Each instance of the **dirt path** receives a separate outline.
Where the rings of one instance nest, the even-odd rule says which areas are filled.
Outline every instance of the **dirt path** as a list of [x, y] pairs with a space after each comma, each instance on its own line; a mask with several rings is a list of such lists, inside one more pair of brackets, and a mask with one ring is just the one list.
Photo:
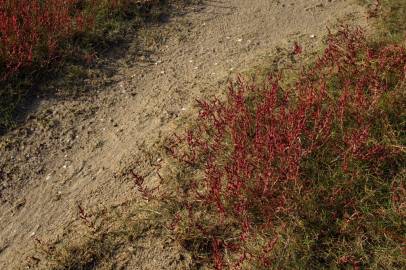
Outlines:
[[[165, 42], [151, 57], [156, 64], [148, 65], [141, 59], [122, 58], [118, 74], [112, 79], [114, 83], [94, 96], [62, 101], [52, 100], [43, 101], [24, 126], [3, 137], [0, 143], [0, 189], [2, 193], [0, 207], [0, 269], [18, 269], [31, 249], [34, 235], [55, 237], [63, 234], [64, 229], [77, 219], [77, 203], [87, 207], [118, 204], [133, 196], [131, 184], [121, 179], [119, 174], [137, 158], [145, 159], [142, 149], [149, 149], [183, 121], [191, 110], [195, 98], [220, 93], [227, 79], [236, 72], [260, 64], [259, 59], [273, 53], [276, 47], [291, 48], [294, 41], [299, 41], [309, 51], [319, 46], [328, 26], [334, 26], [338, 19], [363, 24], [365, 15], [360, 7], [350, 0], [217, 0], [207, 2], [204, 9], [195, 12], [191, 11], [184, 17], [175, 18], [165, 26], [170, 35]], [[137, 63], [129, 67], [124, 64], [129, 61]]]

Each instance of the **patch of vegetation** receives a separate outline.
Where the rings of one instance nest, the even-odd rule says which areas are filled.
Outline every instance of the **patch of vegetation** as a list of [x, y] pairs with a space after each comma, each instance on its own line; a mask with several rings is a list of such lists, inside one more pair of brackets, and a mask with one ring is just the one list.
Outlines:
[[226, 101], [199, 101], [199, 116], [195, 126], [184, 135], [173, 137], [168, 146], [168, 153], [179, 162], [177, 166], [184, 167], [194, 173], [177, 177], [178, 188], [176, 192], [179, 210], [176, 214], [177, 225], [174, 230], [178, 240], [198, 258], [203, 258], [216, 269], [338, 269], [351, 267], [355, 269], [403, 269], [406, 265], [403, 248], [405, 204], [406, 170], [405, 124], [406, 86], [405, 78], [406, 48], [392, 44], [371, 47], [361, 30], [344, 27], [337, 34], [328, 36], [327, 48], [320, 59], [299, 74], [295, 83], [285, 83], [284, 74], [274, 72], [262, 86], [240, 79], [229, 87]]

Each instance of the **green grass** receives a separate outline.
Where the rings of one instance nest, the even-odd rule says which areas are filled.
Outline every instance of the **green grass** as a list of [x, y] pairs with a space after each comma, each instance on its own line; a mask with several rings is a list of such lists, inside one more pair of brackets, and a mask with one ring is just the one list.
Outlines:
[[[379, 0], [380, 4], [374, 17], [375, 21], [375, 29], [376, 33], [374, 37], [378, 42], [391, 42], [398, 43], [405, 42], [406, 26], [406, 2], [402, 0]], [[376, 0], [358, 0], [364, 5], [374, 11], [376, 4]]]
[[378, 33], [386, 37], [390, 40], [396, 42], [404, 42], [406, 33], [406, 2], [402, 0], [382, 0], [382, 17], [381, 28], [382, 30]]

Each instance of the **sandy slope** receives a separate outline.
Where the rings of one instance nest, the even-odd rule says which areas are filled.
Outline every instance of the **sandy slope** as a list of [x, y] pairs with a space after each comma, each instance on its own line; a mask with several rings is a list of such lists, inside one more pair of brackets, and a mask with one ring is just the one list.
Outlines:
[[[275, 51], [276, 47], [291, 48], [294, 41], [298, 41], [309, 50], [320, 45], [321, 39], [326, 33], [326, 26], [333, 26], [338, 19], [355, 23], [365, 23], [363, 9], [350, 0], [215, 0], [206, 2], [205, 9], [190, 10], [186, 16], [175, 18], [165, 26], [165, 42], [150, 56], [155, 64], [149, 64], [141, 57], [126, 56], [114, 64], [119, 66], [118, 75], [109, 79], [112, 83], [97, 94], [76, 99], [43, 101], [24, 126], [0, 139], [0, 193], [0, 269], [18, 269], [32, 249], [32, 236], [55, 238], [77, 218], [77, 203], [88, 206], [119, 204], [134, 195], [131, 184], [121, 179], [119, 174], [137, 158], [145, 159], [142, 149], [152, 149], [154, 143], [173, 130], [190, 111], [195, 98], [219, 93], [228, 77], [236, 71], [240, 71], [258, 64], [260, 58]], [[149, 269], [141, 264], [138, 269]]]

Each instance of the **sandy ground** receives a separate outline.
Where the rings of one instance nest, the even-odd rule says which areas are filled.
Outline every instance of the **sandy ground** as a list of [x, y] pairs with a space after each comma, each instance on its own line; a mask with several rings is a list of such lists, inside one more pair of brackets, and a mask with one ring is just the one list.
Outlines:
[[[154, 148], [154, 144], [169, 134], [188, 117], [195, 99], [221, 93], [228, 78], [235, 76], [236, 72], [248, 69], [261, 63], [262, 59], [275, 52], [275, 48], [292, 48], [295, 40], [304, 45], [304, 50], [313, 50], [320, 46], [322, 38], [327, 33], [326, 26], [334, 26], [340, 21], [365, 25], [365, 15], [363, 9], [351, 0], [216, 0], [206, 2], [203, 9], [199, 7], [192, 7], [185, 16], [174, 18], [162, 28], [162, 43], [147, 59], [143, 56], [126, 55], [113, 63], [118, 69], [117, 75], [107, 79], [109, 83], [93, 94], [73, 99], [49, 99], [40, 101], [36, 110], [30, 114], [24, 125], [0, 138], [0, 269], [19, 269], [33, 249], [33, 237], [54, 237], [62, 234], [78, 217], [78, 204], [88, 207], [104, 205], [120, 204], [135, 194], [132, 184], [120, 177], [121, 173], [139, 159], [146, 159], [144, 152]], [[149, 258], [126, 267], [131, 269], [177, 269], [164, 264], [152, 265]], [[158, 245], [148, 250], [148, 254], [157, 254], [161, 257], [169, 256], [164, 245]]]

